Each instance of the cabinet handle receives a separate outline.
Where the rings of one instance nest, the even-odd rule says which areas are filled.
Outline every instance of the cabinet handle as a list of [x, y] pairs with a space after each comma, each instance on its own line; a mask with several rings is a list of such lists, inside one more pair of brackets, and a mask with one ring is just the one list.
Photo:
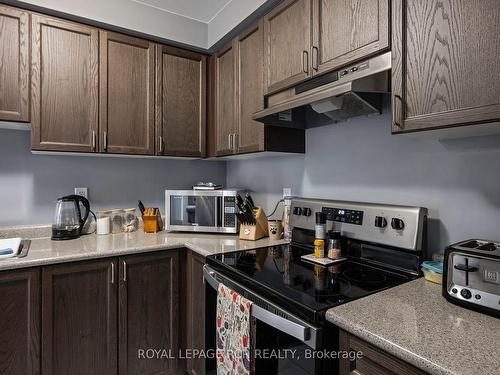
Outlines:
[[312, 48], [313, 70], [314, 70], [317, 72], [319, 68], [319, 51], [318, 47], [314, 46]]
[[228, 134], [228, 149], [232, 149], [231, 138], [232, 138], [232, 134]]
[[[402, 129], [403, 109], [403, 100], [401, 96], [397, 95], [393, 95], [392, 106], [393, 124], [397, 127], [401, 129]], [[398, 111], [396, 107], [396, 102], [397, 100], [400, 104], [400, 110]], [[398, 119], [398, 115], [399, 113], [399, 117]]]
[[106, 151], [107, 151], [107, 133], [105, 130], [103, 133], [103, 150]]
[[302, 50], [302, 55], [303, 71], [304, 73], [309, 74], [309, 62], [308, 51], [304, 50], [303, 52]]
[[236, 153], [238, 148], [238, 134], [234, 133], [233, 136], [233, 149], [234, 153]]
[[162, 154], [163, 154], [163, 137], [161, 136], [159, 136], [159, 153]]
[[94, 131], [92, 131], [92, 151], [95, 152], [96, 150], [96, 132]]
[[127, 265], [126, 261], [123, 261], [123, 281], [126, 282], [127, 280]]
[[111, 263], [111, 284], [114, 284], [115, 280], [115, 267], [114, 263]]

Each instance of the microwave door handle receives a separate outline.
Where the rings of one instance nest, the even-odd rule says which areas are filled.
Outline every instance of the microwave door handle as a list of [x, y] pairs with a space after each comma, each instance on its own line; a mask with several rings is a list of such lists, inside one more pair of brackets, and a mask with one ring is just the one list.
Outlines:
[[214, 220], [215, 228], [217, 228], [220, 226], [218, 220], [219, 202], [219, 197], [215, 196], [214, 198], [215, 202], [214, 203], [215, 207], [214, 212]]
[[[311, 332], [310, 327], [308, 327], [284, 318], [271, 312], [266, 310], [255, 304], [252, 304], [252, 316], [257, 319], [275, 328], [276, 329], [304, 342], [309, 341]], [[220, 283], [215, 276], [215, 272], [207, 267], [203, 267], [204, 280], [213, 288], [217, 291]]]

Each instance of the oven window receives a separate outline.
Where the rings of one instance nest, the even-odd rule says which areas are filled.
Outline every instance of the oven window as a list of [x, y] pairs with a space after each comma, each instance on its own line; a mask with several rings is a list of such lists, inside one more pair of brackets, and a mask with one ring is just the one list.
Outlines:
[[217, 196], [170, 196], [170, 221], [171, 225], [202, 226], [206, 226], [211, 227], [216, 226], [216, 208]]

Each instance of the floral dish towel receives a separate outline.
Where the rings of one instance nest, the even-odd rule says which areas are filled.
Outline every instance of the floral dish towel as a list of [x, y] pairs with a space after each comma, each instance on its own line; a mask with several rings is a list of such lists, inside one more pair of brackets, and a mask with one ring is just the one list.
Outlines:
[[254, 363], [255, 321], [251, 314], [252, 302], [243, 297], [222, 284], [219, 284], [217, 300], [217, 319], [216, 323], [217, 335], [217, 375], [252, 375], [254, 372]]

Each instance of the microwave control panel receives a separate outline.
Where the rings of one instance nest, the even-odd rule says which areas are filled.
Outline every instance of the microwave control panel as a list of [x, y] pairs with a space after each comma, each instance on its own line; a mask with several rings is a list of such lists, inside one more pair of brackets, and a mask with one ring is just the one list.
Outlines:
[[361, 225], [363, 224], [363, 211], [347, 209], [340, 208], [322, 207], [322, 212], [326, 214], [327, 220], [350, 224]]
[[224, 199], [223, 205], [224, 209], [223, 211], [224, 219], [224, 227], [235, 227], [236, 225], [236, 200], [234, 196], [226, 196], [222, 199]]

